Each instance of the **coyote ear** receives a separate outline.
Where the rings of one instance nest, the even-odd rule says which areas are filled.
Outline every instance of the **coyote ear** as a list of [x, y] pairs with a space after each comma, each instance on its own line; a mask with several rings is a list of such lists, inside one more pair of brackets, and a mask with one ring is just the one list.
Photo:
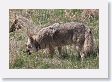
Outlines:
[[34, 41], [32, 36], [29, 37], [29, 38], [32, 43]]
[[17, 24], [18, 23], [18, 19], [17, 18], [14, 22], [14, 24]]
[[18, 17], [16, 13], [15, 14], [14, 18], [15, 20], [18, 19]]
[[89, 32], [91, 35], [92, 33], [92, 29], [90, 27]]
[[16, 13], [14, 15], [14, 24], [17, 24], [18, 22], [18, 17]]
[[27, 33], [27, 35], [32, 43], [33, 41], [33, 36], [32, 38], [33, 34], [29, 33]]
[[87, 31], [90, 35], [92, 33], [92, 29], [90, 28], [88, 28]]
[[91, 30], [89, 32], [91, 35]]

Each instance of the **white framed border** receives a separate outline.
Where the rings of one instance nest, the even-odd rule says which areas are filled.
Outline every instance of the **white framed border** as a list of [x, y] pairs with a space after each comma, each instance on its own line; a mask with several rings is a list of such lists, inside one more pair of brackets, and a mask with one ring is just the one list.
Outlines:
[[[2, 76], [4, 78], [108, 78], [108, 4], [106, 0], [69, 0], [21, 0], [2, 0], [4, 1], [0, 1], [0, 7], [1, 11], [0, 16], [0, 39], [1, 37], [0, 44], [0, 56], [1, 54], [0, 61], [0, 76]], [[9, 14], [9, 9], [99, 9], [99, 69], [9, 69]]]

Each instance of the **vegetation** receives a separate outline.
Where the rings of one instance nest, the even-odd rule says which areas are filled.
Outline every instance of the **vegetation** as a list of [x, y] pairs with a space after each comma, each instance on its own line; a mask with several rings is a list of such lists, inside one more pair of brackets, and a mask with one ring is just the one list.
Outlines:
[[[10, 32], [9, 39], [9, 47], [10, 45], [9, 54], [9, 68], [12, 69], [98, 69], [99, 67], [99, 53], [97, 52], [94, 53], [88, 57], [82, 62], [79, 60], [76, 52], [73, 47], [73, 46], [68, 45], [63, 47], [63, 51], [64, 57], [60, 57], [56, 49], [55, 54], [53, 58], [50, 58], [48, 53], [47, 50], [48, 49], [42, 50], [41, 50], [38, 52], [34, 52], [30, 55], [28, 55], [25, 51], [25, 44], [27, 41], [27, 35], [25, 30], [28, 28], [23, 28], [25, 29], [21, 29], [14, 32]], [[20, 15], [27, 18], [30, 22], [30, 19], [36, 27], [34, 28], [38, 29], [43, 28], [50, 25], [54, 23], [63, 23], [76, 21], [77, 22], [81, 22], [88, 26], [88, 27], [92, 29], [93, 35], [94, 37], [95, 47], [99, 48], [99, 11], [94, 9], [56, 9], [13, 9], [9, 10], [9, 21], [10, 25], [9, 25], [10, 27], [12, 23], [15, 19], [14, 18], [14, 14]]]

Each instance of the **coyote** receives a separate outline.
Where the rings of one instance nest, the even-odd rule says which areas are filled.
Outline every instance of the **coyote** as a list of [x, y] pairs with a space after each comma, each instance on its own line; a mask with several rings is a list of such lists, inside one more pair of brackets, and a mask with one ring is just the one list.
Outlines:
[[30, 29], [30, 30], [35, 28], [37, 26], [33, 24], [33, 21], [26, 18], [22, 16], [19, 16], [15, 15], [14, 21], [13, 19], [11, 26], [10, 24], [9, 32], [13, 32], [21, 29], [28, 29], [26, 28]]
[[52, 58], [53, 56], [53, 54], [55, 50], [54, 48], [57, 47], [58, 49], [59, 55], [62, 55], [62, 46], [68, 45], [72, 44], [76, 46], [75, 47], [74, 49], [76, 49], [78, 53], [79, 53], [82, 60], [88, 55], [86, 54], [90, 54], [93, 50], [93, 36], [91, 31], [89, 27], [88, 29], [84, 24], [76, 22], [68, 22], [70, 23], [66, 23], [62, 24], [56, 23], [52, 25], [45, 28], [42, 28], [37, 34], [31, 35], [29, 32], [28, 37], [27, 48], [26, 48], [28, 53], [31, 54], [32, 51], [36, 51], [36, 52], [41, 49], [45, 49], [48, 48], [49, 52], [51, 55]]

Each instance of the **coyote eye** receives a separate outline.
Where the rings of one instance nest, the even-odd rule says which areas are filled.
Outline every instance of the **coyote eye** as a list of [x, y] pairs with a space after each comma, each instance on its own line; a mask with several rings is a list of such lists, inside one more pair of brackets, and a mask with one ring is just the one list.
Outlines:
[[31, 48], [31, 45], [27, 45], [28, 48]]

